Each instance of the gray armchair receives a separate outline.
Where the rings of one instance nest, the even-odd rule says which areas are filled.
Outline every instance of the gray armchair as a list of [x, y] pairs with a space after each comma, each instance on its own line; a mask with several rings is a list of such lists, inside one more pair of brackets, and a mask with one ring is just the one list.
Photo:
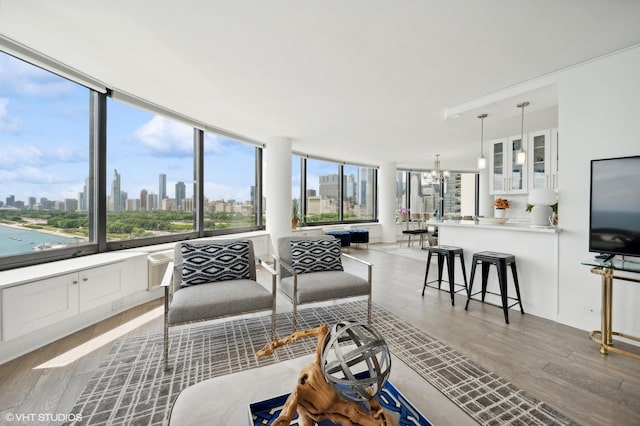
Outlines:
[[[276, 269], [279, 273], [279, 290], [293, 303], [293, 330], [296, 331], [297, 306], [301, 304], [359, 296], [368, 296], [368, 303], [367, 322], [371, 323], [371, 316], [372, 264], [341, 252], [339, 240], [332, 236], [289, 236], [279, 238], [277, 242]], [[343, 270], [341, 260], [342, 255], [367, 266], [367, 280]]]
[[183, 242], [176, 244], [174, 254], [174, 263], [169, 265], [162, 284], [165, 288], [164, 311], [164, 367], [168, 369], [168, 327], [265, 310], [272, 310], [271, 331], [271, 339], [275, 339], [276, 293], [276, 272], [267, 265], [262, 264], [271, 275], [271, 292], [256, 281], [256, 264], [252, 242], [246, 239], [234, 240]]

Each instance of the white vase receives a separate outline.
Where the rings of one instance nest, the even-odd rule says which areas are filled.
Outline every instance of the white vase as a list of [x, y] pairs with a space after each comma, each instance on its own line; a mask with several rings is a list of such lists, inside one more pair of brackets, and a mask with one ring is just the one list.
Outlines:
[[495, 208], [494, 211], [494, 217], [497, 218], [504, 218], [505, 216], [505, 209], [499, 208]]

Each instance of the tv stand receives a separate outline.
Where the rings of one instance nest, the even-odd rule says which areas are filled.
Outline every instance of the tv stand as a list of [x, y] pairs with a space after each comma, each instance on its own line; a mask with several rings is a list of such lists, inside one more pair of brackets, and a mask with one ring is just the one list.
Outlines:
[[600, 344], [600, 353], [606, 355], [611, 351], [640, 361], [640, 354], [614, 347], [613, 335], [640, 342], [640, 337], [633, 336], [619, 332], [613, 331], [612, 320], [613, 315], [612, 310], [612, 300], [613, 280], [615, 279], [633, 282], [640, 283], [640, 279], [633, 278], [626, 276], [614, 275], [614, 272], [619, 271], [640, 274], [640, 262], [636, 262], [623, 260], [607, 260], [601, 259], [596, 256], [596, 259], [581, 263], [584, 265], [592, 266], [591, 272], [601, 276], [602, 297], [601, 314], [601, 329], [592, 331], [589, 337], [593, 342]]

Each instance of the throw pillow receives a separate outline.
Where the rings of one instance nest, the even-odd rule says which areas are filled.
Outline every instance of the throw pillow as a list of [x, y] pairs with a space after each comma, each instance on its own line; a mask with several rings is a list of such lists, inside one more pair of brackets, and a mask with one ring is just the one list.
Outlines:
[[291, 251], [292, 267], [296, 273], [300, 274], [312, 272], [329, 271], [344, 271], [341, 261], [341, 251], [340, 240], [336, 239], [330, 240], [291, 240]]
[[182, 258], [182, 279], [180, 288], [201, 284], [227, 280], [244, 279], [250, 279], [249, 264], [249, 241], [235, 241], [233, 242], [213, 242], [209, 244], [195, 244], [183, 243], [181, 248]]

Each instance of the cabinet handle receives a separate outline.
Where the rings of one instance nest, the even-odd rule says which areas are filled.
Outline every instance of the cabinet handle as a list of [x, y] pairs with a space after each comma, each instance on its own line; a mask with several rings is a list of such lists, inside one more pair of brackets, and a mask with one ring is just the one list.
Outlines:
[[73, 284], [75, 285], [79, 283], [78, 282], [77, 280], [73, 280], [72, 283]]
[[88, 281], [88, 279], [89, 278], [85, 277], [82, 279], [84, 282]]

